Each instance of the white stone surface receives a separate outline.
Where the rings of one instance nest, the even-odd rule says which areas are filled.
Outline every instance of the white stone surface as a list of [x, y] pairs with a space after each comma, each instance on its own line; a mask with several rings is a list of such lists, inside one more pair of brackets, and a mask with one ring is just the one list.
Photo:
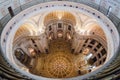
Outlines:
[[[13, 9], [17, 8], [18, 6], [23, 5], [32, 1], [34, 0], [1, 0], [0, 1], [0, 19], [5, 16], [8, 12], [7, 8], [10, 6], [12, 6]], [[117, 16], [120, 18], [120, 1], [118, 0], [86, 0], [84, 1], [89, 3], [89, 1], [97, 4], [103, 6], [107, 9], [108, 9], [110, 5], [112, 8], [112, 12]], [[43, 1], [58, 1], [56, 0], [40, 0]], [[74, 0], [68, 0], [70, 1], [74, 1]], [[81, 1], [79, 0], [77, 1], [75, 0], [77, 2]], [[38, 0], [35, 0], [36, 1]]]

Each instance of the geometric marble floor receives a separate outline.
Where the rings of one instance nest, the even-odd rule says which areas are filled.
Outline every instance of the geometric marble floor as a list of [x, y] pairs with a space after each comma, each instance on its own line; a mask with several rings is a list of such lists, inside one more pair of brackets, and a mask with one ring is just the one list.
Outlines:
[[69, 41], [66, 41], [62, 39], [56, 39], [58, 40], [53, 40], [48, 44], [50, 45], [49, 48], [49, 53], [47, 54], [43, 53], [42, 52], [40, 56], [37, 56], [37, 57], [34, 63], [35, 63], [34, 67], [29, 71], [33, 74], [34, 74], [45, 77], [52, 78], [66, 78], [73, 77], [87, 73], [88, 73], [86, 69], [88, 68], [88, 65], [86, 59], [85, 61], [85, 56], [82, 54], [76, 55], [72, 53], [71, 52], [71, 45]]

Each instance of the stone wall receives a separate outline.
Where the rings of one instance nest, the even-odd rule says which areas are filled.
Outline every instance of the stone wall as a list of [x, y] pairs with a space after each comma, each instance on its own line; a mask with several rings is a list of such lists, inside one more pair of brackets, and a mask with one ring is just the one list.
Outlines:
[[[5, 16], [8, 12], [8, 7], [10, 7], [11, 5], [12, 9], [14, 9], [20, 6], [21, 5], [23, 5], [32, 1], [34, 0], [0, 0], [0, 19]], [[84, 0], [88, 3], [89, 1], [92, 2], [93, 2], [97, 4], [106, 8], [107, 9], [109, 9], [111, 6], [111, 11], [117, 16], [120, 18], [120, 4], [119, 6], [120, 2], [119, 0], [86, 0], [88, 1]], [[41, 2], [46, 1], [58, 1], [56, 0], [35, 0], [38, 1], [43, 1]], [[63, 0], [66, 1], [75, 1], [73, 0]], [[81, 1], [85, 1], [83, 0], [78, 0]], [[78, 2], [77, 0], [76, 2]]]

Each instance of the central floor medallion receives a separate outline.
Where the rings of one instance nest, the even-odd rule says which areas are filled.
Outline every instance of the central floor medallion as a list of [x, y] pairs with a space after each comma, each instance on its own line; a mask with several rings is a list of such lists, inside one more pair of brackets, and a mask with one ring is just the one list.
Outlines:
[[56, 53], [56, 55], [51, 56], [53, 57], [48, 58], [48, 63], [46, 60], [46, 65], [45, 65], [49, 74], [54, 77], [60, 78], [67, 77], [70, 75], [71, 75], [71, 74], [73, 71], [73, 64], [70, 56], [68, 55], [66, 55], [62, 53]]

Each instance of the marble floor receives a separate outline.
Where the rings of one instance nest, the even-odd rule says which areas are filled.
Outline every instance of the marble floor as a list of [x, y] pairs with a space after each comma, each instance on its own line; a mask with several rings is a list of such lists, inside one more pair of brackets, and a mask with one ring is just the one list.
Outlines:
[[[71, 53], [71, 46], [70, 42], [62, 39], [58, 39], [56, 40], [52, 40], [50, 43], [49, 49], [49, 53], [47, 54], [43, 53], [42, 52], [40, 56], [37, 56], [37, 57], [34, 62], [35, 62], [34, 68], [33, 66], [31, 70], [30, 68], [30, 72], [37, 75], [50, 78], [66, 78], [73, 77], [84, 74], [84, 73], [88, 73], [86, 71], [87, 67], [88, 67], [86, 59], [85, 61], [85, 56], [82, 54], [74, 55], [76, 54]], [[82, 73], [79, 71], [83, 71]]]

